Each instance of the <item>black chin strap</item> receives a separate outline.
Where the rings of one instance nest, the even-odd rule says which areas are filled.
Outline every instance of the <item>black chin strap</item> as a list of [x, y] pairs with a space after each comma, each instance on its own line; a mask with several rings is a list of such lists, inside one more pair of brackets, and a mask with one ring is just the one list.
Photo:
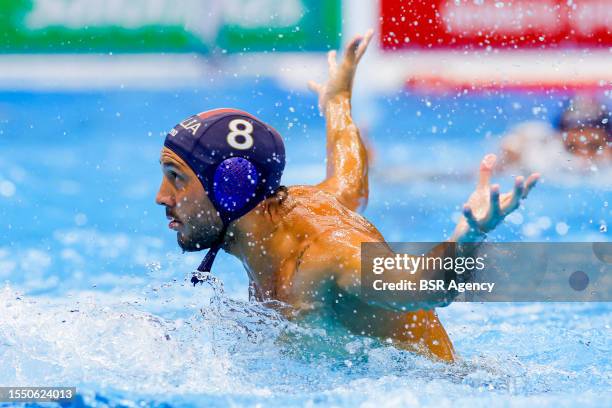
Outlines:
[[210, 272], [215, 259], [223, 243], [227, 229], [227, 223], [224, 224], [219, 237], [211, 246], [209, 250], [197, 269], [192, 275], [191, 282], [195, 287], [198, 283], [202, 283], [210, 279]]
[[[214, 279], [210, 273], [214, 261], [224, 241], [228, 226], [233, 220], [237, 219], [236, 215], [241, 216], [242, 212], [233, 216], [222, 216], [223, 224], [219, 237], [211, 246], [208, 252], [197, 269], [192, 275], [191, 282], [194, 286], [200, 283], [208, 282]], [[262, 199], [266, 199], [276, 194], [280, 191], [283, 191], [286, 195], [287, 188], [281, 185], [274, 190], [271, 194], [265, 194]]]

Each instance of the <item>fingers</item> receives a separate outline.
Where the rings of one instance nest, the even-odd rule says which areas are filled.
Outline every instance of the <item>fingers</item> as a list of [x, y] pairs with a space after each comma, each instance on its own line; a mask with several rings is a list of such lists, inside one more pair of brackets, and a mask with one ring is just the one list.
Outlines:
[[502, 208], [502, 212], [506, 215], [513, 211], [519, 207], [520, 201], [523, 197], [523, 193], [525, 187], [524, 178], [521, 176], [516, 177], [514, 187], [512, 193], [509, 193], [503, 198], [504, 204]]
[[480, 166], [479, 172], [479, 176], [478, 187], [480, 188], [484, 188], [488, 186], [493, 170], [495, 163], [497, 158], [495, 154], [487, 154], [483, 159]]
[[337, 63], [336, 58], [337, 52], [334, 50], [328, 52], [328, 68], [330, 75], [333, 75], [337, 68]]
[[471, 208], [466, 204], [463, 209], [463, 214], [471, 229], [478, 231], [480, 231], [480, 226], [473, 213]]
[[311, 81], [308, 81], [307, 85], [310, 90], [318, 94], [320, 94], [323, 88], [323, 86], [314, 81], [310, 80]]
[[364, 36], [363, 39], [359, 45], [359, 46], [355, 52], [355, 57], [358, 62], [364, 54], [372, 38], [374, 33], [374, 29], [369, 29]]
[[496, 184], [491, 186], [490, 193], [490, 206], [488, 219], [490, 220], [497, 219], [501, 217], [500, 198], [500, 188], [498, 184]]
[[353, 64], [357, 64], [365, 52], [373, 36], [374, 30], [370, 28], [363, 36], [359, 35], [355, 36], [348, 44], [346, 48], [345, 57], [346, 60]]
[[[526, 198], [529, 192], [536, 184], [540, 176], [537, 172], [528, 177], [527, 181], [524, 181], [524, 177], [520, 176], [516, 176], [513, 192], [506, 195], [503, 200], [505, 202], [502, 209], [502, 214], [506, 215], [510, 213], [518, 208], [521, 200]], [[505, 200], [508, 198], [509, 196], [509, 200]]]
[[345, 54], [345, 58], [351, 62], [354, 62], [357, 58], [357, 51], [364, 38], [360, 35], [357, 35], [350, 41], [346, 48]]
[[[500, 188], [498, 184], [491, 185], [489, 190], [489, 207], [486, 216], [479, 221], [475, 217], [470, 205], [465, 204], [463, 210], [463, 214], [467, 222], [471, 229], [481, 232], [486, 232], [491, 230], [509, 214], [513, 211], [518, 208], [522, 199], [526, 198], [529, 192], [536, 184], [540, 176], [538, 173], [534, 173], [524, 182], [524, 177], [520, 176], [516, 177], [513, 190], [512, 192], [507, 193], [500, 197]], [[482, 160], [480, 171], [480, 177], [478, 187], [481, 191], [473, 194], [468, 202], [472, 202], [472, 197], [482, 197], [487, 192], [481, 190], [488, 188], [488, 184], [496, 158], [494, 154], [489, 154]], [[480, 207], [479, 199], [473, 202]]]
[[311, 90], [318, 95], [318, 105], [320, 114], [323, 115], [324, 113], [324, 105], [323, 107], [324, 102], [322, 100], [325, 90], [324, 86], [312, 80], [310, 80], [307, 84], [309, 89]]
[[534, 173], [530, 175], [525, 183], [525, 185], [522, 194], [522, 198], [526, 198], [531, 190], [537, 183], [540, 177], [540, 173]]

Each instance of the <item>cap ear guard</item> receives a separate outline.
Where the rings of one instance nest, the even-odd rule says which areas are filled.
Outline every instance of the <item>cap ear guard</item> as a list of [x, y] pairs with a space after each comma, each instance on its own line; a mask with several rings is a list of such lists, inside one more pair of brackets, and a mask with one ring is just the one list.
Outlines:
[[213, 183], [213, 199], [215, 206], [222, 214], [223, 218], [229, 218], [244, 209], [250, 201], [254, 198], [258, 185], [258, 175], [256, 167], [248, 160], [241, 157], [232, 157], [221, 162], [217, 167], [214, 174]]
[[222, 230], [198, 268], [198, 272], [191, 280], [195, 284], [204, 280], [204, 273], [210, 272], [216, 255], [221, 248], [229, 224], [247, 213], [277, 190], [285, 163], [285, 152], [282, 138], [273, 128], [246, 112], [234, 109], [217, 109], [192, 116], [181, 122], [170, 131], [164, 140], [164, 146], [180, 156], [196, 174], [223, 223]]

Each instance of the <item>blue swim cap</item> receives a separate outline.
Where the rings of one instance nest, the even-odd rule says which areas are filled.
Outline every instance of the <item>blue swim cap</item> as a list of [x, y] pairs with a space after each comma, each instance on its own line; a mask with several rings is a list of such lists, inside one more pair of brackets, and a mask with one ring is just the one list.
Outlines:
[[[191, 116], [174, 127], [165, 138], [164, 146], [173, 151], [186, 162], [198, 177], [215, 208], [219, 213], [224, 225], [223, 235], [229, 223], [239, 218], [254, 208], [262, 201], [275, 193], [280, 186], [280, 182], [285, 163], [285, 153], [283, 141], [277, 131], [247, 112], [234, 109], [216, 109]], [[209, 270], [223, 238], [222, 236], [217, 245], [212, 247], [200, 267]], [[204, 263], [210, 258], [208, 269]]]
[[247, 213], [261, 201], [275, 192], [280, 185], [280, 181], [285, 162], [285, 153], [282, 139], [276, 130], [248, 113], [234, 109], [216, 109], [192, 116], [181, 122], [170, 131], [166, 137], [164, 145], [182, 158], [191, 168], [198, 177], [208, 195], [224, 222], [228, 223]]

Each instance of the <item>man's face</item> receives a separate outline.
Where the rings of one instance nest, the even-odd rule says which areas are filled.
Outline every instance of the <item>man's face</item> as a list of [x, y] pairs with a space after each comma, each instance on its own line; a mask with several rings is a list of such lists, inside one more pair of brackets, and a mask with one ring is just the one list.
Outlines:
[[170, 220], [169, 228], [177, 231], [177, 240], [180, 247], [185, 251], [196, 251], [209, 248], [219, 236], [222, 226], [222, 221], [213, 205], [209, 199], [196, 175], [192, 170], [178, 155], [168, 148], [164, 147], [161, 153], [160, 162], [163, 174], [162, 182], [156, 197], [156, 203], [165, 206], [167, 219]]
[[584, 128], [568, 130], [565, 138], [564, 143], [568, 151], [579, 156], [586, 158], [597, 158], [598, 155], [603, 155], [606, 153], [607, 143], [607, 134], [605, 130], [593, 127], [586, 127]]

